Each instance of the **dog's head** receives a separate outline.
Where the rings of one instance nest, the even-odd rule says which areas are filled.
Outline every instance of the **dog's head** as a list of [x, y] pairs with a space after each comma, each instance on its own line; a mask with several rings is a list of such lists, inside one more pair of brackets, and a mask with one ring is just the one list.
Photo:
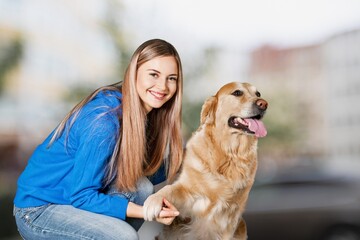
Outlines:
[[257, 137], [264, 137], [267, 133], [266, 129], [261, 120], [266, 112], [268, 105], [267, 101], [261, 98], [261, 94], [256, 88], [256, 87], [248, 83], [233, 82], [223, 86], [215, 95], [206, 100], [202, 108], [201, 115], [201, 125], [206, 124], [213, 125], [218, 128], [231, 128], [231, 134], [235, 133], [250, 135], [254, 135]]

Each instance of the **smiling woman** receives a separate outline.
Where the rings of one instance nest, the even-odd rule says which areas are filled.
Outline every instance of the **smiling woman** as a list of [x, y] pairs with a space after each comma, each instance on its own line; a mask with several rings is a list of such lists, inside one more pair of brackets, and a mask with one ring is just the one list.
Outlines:
[[[16, 222], [20, 233], [25, 239], [81, 239], [85, 238], [131, 240], [138, 239], [137, 231], [144, 221], [142, 205], [146, 199], [154, 190], [153, 185], [166, 180], [172, 181], [180, 167], [182, 159], [181, 116], [182, 84], [182, 70], [180, 58], [175, 48], [169, 43], [160, 39], [152, 39], [140, 45], [133, 55], [122, 82], [99, 88], [73, 108], [54, 131], [37, 148], [31, 157], [26, 168], [19, 178], [14, 210]], [[172, 203], [163, 198], [163, 208], [155, 220], [163, 224], [170, 224], [179, 213]]]
[[137, 90], [147, 112], [149, 112], [154, 108], [159, 108], [170, 99], [172, 98], [176, 91], [177, 87], [178, 72], [178, 68], [177, 63], [175, 58], [171, 56], [165, 57], [160, 57], [150, 60], [139, 67], [137, 75]]

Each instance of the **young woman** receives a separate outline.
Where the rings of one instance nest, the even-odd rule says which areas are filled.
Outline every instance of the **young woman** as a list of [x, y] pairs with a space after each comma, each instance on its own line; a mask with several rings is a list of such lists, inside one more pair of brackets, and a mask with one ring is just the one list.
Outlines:
[[[142, 205], [147, 197], [153, 193], [153, 185], [165, 180], [172, 181], [181, 164], [182, 156], [181, 115], [182, 87], [183, 78], [180, 58], [175, 48], [168, 42], [158, 39], [154, 39], [145, 42], [134, 52], [122, 82], [99, 88], [73, 108], [54, 131], [36, 148], [18, 182], [18, 187], [14, 203], [14, 214], [20, 235], [25, 239], [138, 239], [137, 231], [143, 222], [143, 214]], [[164, 207], [156, 221], [169, 225], [179, 213], [171, 203], [164, 199]]]

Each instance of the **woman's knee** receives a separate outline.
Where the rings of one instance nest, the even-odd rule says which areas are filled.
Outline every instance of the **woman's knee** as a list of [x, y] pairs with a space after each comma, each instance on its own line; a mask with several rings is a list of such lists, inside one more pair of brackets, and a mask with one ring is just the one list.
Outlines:
[[120, 224], [113, 224], [109, 229], [109, 226], [106, 230], [106, 232], [103, 232], [103, 236], [100, 238], [99, 239], [121, 240], [139, 240], [139, 236], [136, 230], [130, 225], [127, 223], [123, 222]]
[[50, 205], [39, 208], [23, 209], [15, 209], [14, 213], [20, 234], [27, 239], [98, 239], [121, 240], [138, 240], [139, 238], [137, 231], [127, 222], [119, 219], [74, 208], [73, 206], [67, 205]]
[[135, 203], [142, 205], [149, 196], [154, 193], [154, 186], [148, 178], [144, 177], [140, 179], [137, 184], [137, 192], [136, 196]]

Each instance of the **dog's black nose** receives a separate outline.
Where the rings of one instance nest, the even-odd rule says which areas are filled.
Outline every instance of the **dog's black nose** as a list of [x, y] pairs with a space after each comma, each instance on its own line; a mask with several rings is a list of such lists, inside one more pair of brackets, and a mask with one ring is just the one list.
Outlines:
[[257, 107], [261, 110], [266, 110], [268, 105], [268, 104], [265, 100], [261, 99], [258, 99], [256, 102]]

